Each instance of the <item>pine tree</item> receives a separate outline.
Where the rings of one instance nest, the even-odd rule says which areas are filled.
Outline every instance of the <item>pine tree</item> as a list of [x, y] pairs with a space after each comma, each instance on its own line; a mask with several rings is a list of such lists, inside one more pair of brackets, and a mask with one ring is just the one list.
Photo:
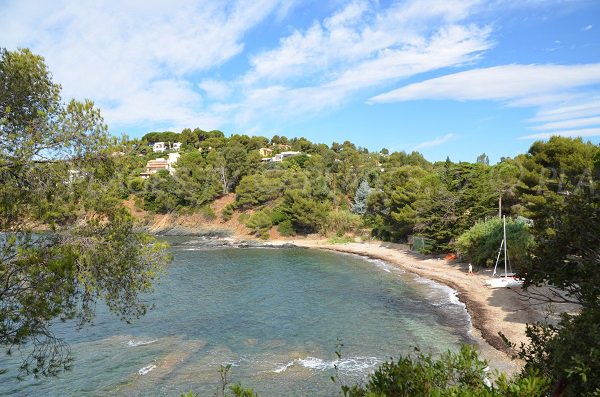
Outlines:
[[352, 206], [352, 212], [360, 215], [364, 215], [366, 211], [367, 207], [367, 199], [370, 194], [372, 189], [366, 180], [359, 185], [355, 193], [354, 202]]

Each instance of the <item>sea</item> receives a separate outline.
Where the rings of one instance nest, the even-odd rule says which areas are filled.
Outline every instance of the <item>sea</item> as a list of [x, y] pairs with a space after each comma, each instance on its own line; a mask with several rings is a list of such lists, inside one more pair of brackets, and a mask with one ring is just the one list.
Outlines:
[[202, 239], [175, 237], [168, 239], [174, 259], [156, 285], [154, 292], [142, 298], [154, 307], [144, 316], [130, 324], [121, 321], [100, 303], [93, 324], [77, 331], [75, 323], [55, 323], [54, 332], [70, 345], [74, 359], [73, 368], [55, 377], [17, 380], [20, 358], [18, 350], [12, 356], [0, 355], [0, 368], [7, 368], [8, 372], [0, 376], [0, 396], [175, 396], [191, 391], [200, 396], [214, 396], [224, 383], [219, 368], [228, 367], [226, 383], [239, 383], [263, 396], [336, 396], [342, 384], [349, 385], [363, 382], [381, 363], [412, 352], [417, 348], [424, 352], [437, 355], [449, 349], [456, 350], [462, 344], [475, 342], [470, 333], [470, 317], [452, 289], [404, 271], [384, 262], [353, 255], [298, 248], [209, 248]]

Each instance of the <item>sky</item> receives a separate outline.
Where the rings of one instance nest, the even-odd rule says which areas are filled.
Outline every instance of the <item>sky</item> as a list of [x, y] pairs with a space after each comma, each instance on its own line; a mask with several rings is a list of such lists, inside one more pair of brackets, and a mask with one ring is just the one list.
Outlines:
[[580, 136], [595, 143], [600, 142], [600, 0], [416, 0], [412, 1], [266, 0], [189, 0], [67, 1], [0, 0], [0, 46], [12, 50], [25, 46], [44, 57], [56, 81], [63, 86], [63, 99], [90, 99], [100, 108], [112, 134], [139, 137], [149, 131], [180, 131], [186, 127], [252, 135], [301, 137], [321, 143], [350, 141], [369, 150], [418, 151], [430, 160], [474, 161], [479, 154], [486, 153], [492, 162], [526, 152], [533, 142], [553, 135]]

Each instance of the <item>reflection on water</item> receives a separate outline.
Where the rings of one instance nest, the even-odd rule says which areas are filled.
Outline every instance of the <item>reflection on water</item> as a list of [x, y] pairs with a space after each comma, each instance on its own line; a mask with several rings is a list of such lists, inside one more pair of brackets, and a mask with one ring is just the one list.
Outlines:
[[[56, 378], [16, 382], [14, 372], [2, 376], [0, 395], [97, 396], [174, 396], [192, 390], [203, 395], [213, 395], [219, 383], [218, 369], [221, 365], [232, 364], [230, 378], [265, 395], [314, 396], [335, 394], [337, 387], [330, 380], [337, 366], [338, 376], [347, 383], [361, 380], [381, 362], [418, 346], [435, 354], [471, 340], [468, 335], [469, 321], [467, 313], [450, 289], [406, 273], [380, 261], [366, 260], [356, 256], [297, 249], [199, 249], [192, 240], [177, 239], [173, 249], [175, 261], [149, 299], [156, 308], [133, 324], [124, 324], [101, 307], [94, 325], [76, 333], [72, 324], [57, 324], [56, 331], [71, 344], [76, 361], [73, 370]], [[15, 367], [15, 360], [1, 357], [0, 367]], [[342, 352], [339, 360], [335, 351]]]

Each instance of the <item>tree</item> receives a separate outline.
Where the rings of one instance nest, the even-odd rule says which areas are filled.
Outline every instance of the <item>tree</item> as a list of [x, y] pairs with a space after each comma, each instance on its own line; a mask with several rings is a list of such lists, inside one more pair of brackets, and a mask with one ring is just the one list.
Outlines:
[[372, 190], [369, 185], [368, 181], [362, 181], [356, 191], [354, 199], [354, 203], [352, 207], [352, 212], [361, 215], [365, 215], [367, 208], [367, 200]]
[[476, 162], [478, 164], [482, 164], [488, 166], [489, 166], [489, 157], [484, 153], [483, 153], [477, 157]]
[[[129, 321], [145, 313], [147, 307], [140, 298], [140, 293], [149, 291], [158, 272], [167, 259], [165, 247], [144, 235], [134, 233], [134, 221], [117, 199], [109, 181], [116, 165], [112, 153], [112, 143], [99, 112], [90, 101], [62, 103], [60, 96], [60, 86], [54, 83], [42, 57], [23, 49], [12, 52], [2, 49], [0, 53], [0, 214], [0, 230], [4, 231], [0, 238], [0, 343], [9, 352], [22, 347], [29, 351], [20, 370], [27, 374], [52, 375], [68, 367], [71, 360], [67, 344], [52, 333], [52, 322], [56, 320], [76, 320], [79, 327], [93, 320], [96, 301], [101, 300], [124, 320]], [[32, 227], [43, 224], [48, 232], [34, 234]]]
[[[537, 301], [574, 303], [580, 306], [579, 312], [562, 315], [560, 322], [556, 325], [537, 323], [526, 327], [530, 342], [529, 346], [521, 346], [519, 356], [526, 360], [526, 369], [535, 368], [554, 381], [555, 396], [580, 396], [597, 395], [600, 390], [600, 237], [600, 193], [591, 187], [575, 189], [569, 195], [546, 194], [544, 202], [535, 203], [534, 224], [531, 230], [536, 242], [528, 259], [517, 269], [520, 276], [524, 278], [524, 287]], [[549, 293], [540, 293], [530, 287], [549, 286]]]

